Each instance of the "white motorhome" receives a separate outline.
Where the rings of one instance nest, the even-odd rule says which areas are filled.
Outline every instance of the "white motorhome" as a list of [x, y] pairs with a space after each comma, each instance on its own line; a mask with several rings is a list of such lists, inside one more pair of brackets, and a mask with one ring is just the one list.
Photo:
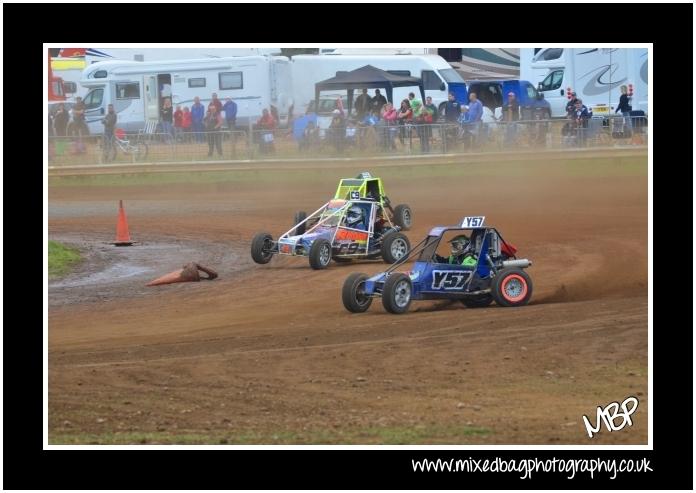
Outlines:
[[88, 65], [96, 62], [112, 60], [144, 61], [149, 62], [161, 60], [169, 60], [215, 58], [239, 56], [269, 55], [280, 54], [280, 48], [246, 48], [242, 47], [222, 48], [209, 48], [203, 47], [197, 48], [175, 47], [145, 48], [86, 48], [85, 53], [85, 60]]
[[325, 53], [333, 55], [371, 55], [401, 55], [408, 54], [412, 55], [429, 54], [433, 54], [437, 55], [437, 48], [337, 48], [321, 50]]
[[537, 48], [520, 48], [520, 72], [519, 79], [530, 81], [536, 88], [541, 81], [547, 76], [548, 68], [544, 67], [540, 68], [532, 68], [532, 64], [535, 54], [541, 49]]
[[[449, 91], [454, 92], [458, 101], [466, 101], [466, 83], [451, 65], [438, 55], [358, 55], [325, 54], [321, 55], [297, 55], [292, 57], [291, 70], [294, 92], [295, 114], [305, 113], [309, 102], [315, 98], [315, 83], [336, 76], [337, 72], [353, 70], [368, 65], [396, 74], [422, 78], [426, 96], [432, 97], [435, 106], [444, 108]], [[392, 102], [397, 108], [401, 100], [405, 99], [412, 88], [395, 88]], [[369, 94], [374, 97], [374, 91], [370, 90]]]
[[103, 133], [102, 121], [108, 104], [113, 104], [118, 116], [118, 126], [130, 132], [145, 128], [147, 121], [159, 121], [159, 112], [165, 97], [170, 97], [173, 105], [191, 106], [195, 96], [199, 97], [202, 104], [207, 107], [212, 98], [212, 93], [216, 93], [222, 102], [229, 97], [238, 104], [237, 125], [244, 125], [259, 118], [263, 109], [274, 105], [281, 119], [286, 119], [291, 102], [290, 95], [291, 86], [289, 61], [287, 57], [250, 56], [211, 59], [171, 60], [148, 62], [126, 61], [105, 61], [89, 65], [83, 72], [80, 84], [90, 90], [84, 98], [86, 121], [91, 133]]
[[648, 114], [648, 53], [646, 48], [617, 49], [613, 48], [547, 48], [538, 52], [532, 60], [531, 66], [532, 70], [545, 70], [545, 76], [540, 85], [540, 90], [551, 106], [552, 117], [565, 117], [569, 89], [580, 98], [585, 106], [592, 109], [595, 116], [601, 116], [613, 114], [618, 104], [621, 93], [620, 86], [625, 85], [632, 89], [632, 99], [631, 103], [633, 110], [641, 110]]

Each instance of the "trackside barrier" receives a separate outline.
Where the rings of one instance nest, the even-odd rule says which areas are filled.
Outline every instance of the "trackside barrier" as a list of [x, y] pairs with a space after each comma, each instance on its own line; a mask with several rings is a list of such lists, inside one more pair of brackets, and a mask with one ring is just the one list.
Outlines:
[[549, 120], [525, 120], [514, 122], [438, 123], [422, 125], [409, 123], [387, 123], [383, 122], [370, 126], [349, 122], [343, 127], [332, 128], [278, 129], [225, 130], [212, 132], [175, 131], [171, 134], [118, 134], [110, 141], [100, 135], [49, 136], [49, 164], [53, 166], [70, 165], [145, 162], [177, 162], [247, 160], [261, 160], [271, 158], [302, 158], [391, 156], [425, 154], [449, 154], [539, 149], [560, 150], [564, 149], [645, 145], [648, 141], [647, 117], [627, 117], [619, 116], [597, 116], [581, 121], [567, 119]]

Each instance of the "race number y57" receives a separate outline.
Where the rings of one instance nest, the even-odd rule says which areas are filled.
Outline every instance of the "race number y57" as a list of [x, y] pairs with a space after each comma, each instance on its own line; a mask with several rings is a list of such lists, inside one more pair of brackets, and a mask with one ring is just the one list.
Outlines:
[[467, 228], [475, 228], [482, 227], [484, 223], [485, 216], [468, 216], [463, 218], [461, 226]]

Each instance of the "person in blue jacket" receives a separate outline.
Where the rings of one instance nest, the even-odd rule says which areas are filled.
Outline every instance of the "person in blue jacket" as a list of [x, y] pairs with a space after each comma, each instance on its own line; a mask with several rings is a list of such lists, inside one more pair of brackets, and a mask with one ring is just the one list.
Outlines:
[[575, 122], [576, 134], [578, 138], [578, 143], [580, 146], [584, 146], [587, 135], [588, 121], [592, 116], [591, 111], [583, 104], [581, 99], [577, 99], [575, 103], [574, 120]]
[[225, 117], [228, 128], [230, 132], [234, 132], [236, 128], [237, 105], [232, 99], [228, 97], [223, 107], [223, 111], [225, 112]]
[[203, 133], [204, 127], [203, 120], [205, 116], [206, 111], [204, 105], [201, 104], [198, 95], [194, 99], [194, 103], [191, 107], [191, 111], [192, 131], [194, 132], [195, 136], [197, 142], [204, 142], [204, 137]]

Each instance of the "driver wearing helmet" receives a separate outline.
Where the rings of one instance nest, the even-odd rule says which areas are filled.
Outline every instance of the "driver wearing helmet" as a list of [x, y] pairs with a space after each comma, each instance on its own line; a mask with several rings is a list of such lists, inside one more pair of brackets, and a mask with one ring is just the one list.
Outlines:
[[365, 211], [360, 206], [354, 205], [347, 210], [345, 218], [345, 225], [348, 227], [358, 229], [367, 230], [367, 222], [365, 216]]
[[449, 241], [451, 248], [451, 253], [449, 257], [443, 257], [436, 254], [435, 258], [438, 263], [442, 263], [453, 264], [472, 267], [478, 263], [475, 255], [473, 252], [473, 246], [469, 238], [465, 235], [461, 234]]

